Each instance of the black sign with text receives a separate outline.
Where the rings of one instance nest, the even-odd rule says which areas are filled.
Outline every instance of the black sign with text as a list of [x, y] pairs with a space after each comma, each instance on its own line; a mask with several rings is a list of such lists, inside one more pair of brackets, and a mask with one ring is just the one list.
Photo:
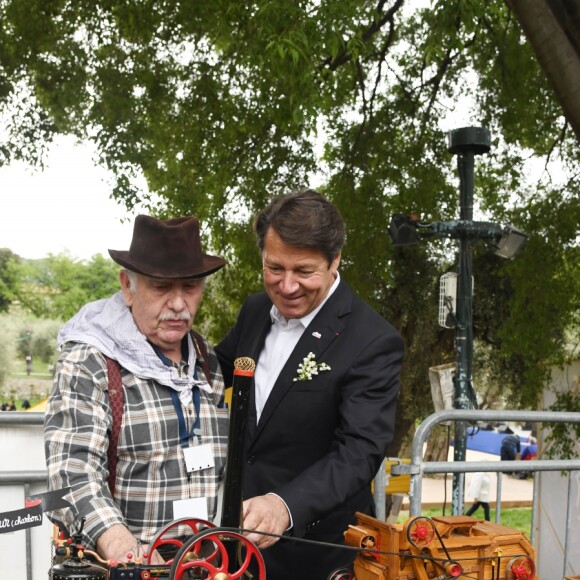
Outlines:
[[71, 490], [67, 488], [40, 494], [27, 498], [25, 508], [7, 512], [0, 512], [0, 534], [6, 533], [42, 525], [44, 511], [50, 511], [66, 507], [71, 507], [71, 504], [62, 497]]
[[42, 511], [42, 505], [40, 504], [35, 506], [13, 511], [0, 513], [0, 534], [7, 533], [31, 527], [40, 526], [43, 520]]

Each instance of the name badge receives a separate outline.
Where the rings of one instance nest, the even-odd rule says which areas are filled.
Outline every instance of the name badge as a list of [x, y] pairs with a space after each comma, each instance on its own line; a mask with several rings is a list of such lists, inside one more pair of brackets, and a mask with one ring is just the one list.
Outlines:
[[177, 500], [173, 502], [173, 517], [175, 520], [185, 518], [195, 518], [204, 520], [208, 520], [207, 499], [205, 497]]
[[189, 473], [207, 469], [215, 466], [214, 458], [211, 446], [211, 444], [203, 444], [196, 446], [183, 449], [185, 461], [186, 469]]

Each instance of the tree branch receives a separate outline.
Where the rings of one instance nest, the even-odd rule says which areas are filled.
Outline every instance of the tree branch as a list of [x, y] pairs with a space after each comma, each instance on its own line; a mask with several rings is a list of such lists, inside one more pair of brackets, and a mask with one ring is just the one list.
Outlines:
[[[384, 26], [389, 22], [394, 29], [394, 17], [398, 10], [402, 8], [405, 0], [396, 0], [393, 6], [380, 18], [372, 23], [361, 35], [363, 42], [367, 42]], [[332, 72], [352, 59], [352, 53], [345, 49], [334, 58], [329, 57], [323, 61], [322, 66], [326, 68]], [[386, 1], [387, 0], [380, 0], [377, 6], [377, 13], [380, 14]]]

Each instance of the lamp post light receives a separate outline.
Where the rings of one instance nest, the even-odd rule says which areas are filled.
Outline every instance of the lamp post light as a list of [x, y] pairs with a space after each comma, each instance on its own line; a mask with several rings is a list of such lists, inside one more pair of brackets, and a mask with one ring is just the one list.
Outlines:
[[[497, 255], [511, 259], [523, 248], [528, 236], [512, 226], [503, 227], [494, 223], [473, 221], [474, 157], [489, 152], [491, 142], [490, 133], [486, 128], [468, 127], [451, 131], [448, 135], [448, 151], [456, 155], [460, 182], [460, 220], [425, 223], [414, 217], [410, 218], [401, 214], [394, 215], [389, 226], [389, 234], [394, 245], [399, 247], [417, 244], [420, 238], [441, 237], [459, 240], [455, 325], [456, 329], [455, 346], [457, 357], [457, 369], [454, 379], [454, 408], [459, 409], [475, 408], [477, 404], [472, 383], [473, 336], [472, 323], [473, 302], [471, 243], [477, 240], [486, 240], [491, 244]], [[466, 451], [466, 422], [455, 422], [454, 461], [465, 461]], [[453, 480], [453, 515], [463, 514], [463, 473], [455, 473]]]
[[[477, 405], [474, 394], [472, 382], [473, 329], [472, 320], [473, 304], [471, 236], [467, 227], [459, 233], [459, 262], [457, 284], [457, 302], [455, 347], [457, 352], [457, 369], [454, 380], [455, 409], [468, 409]], [[457, 163], [460, 181], [460, 219], [468, 224], [473, 224], [474, 156], [480, 154], [486, 153], [490, 150], [491, 139], [489, 131], [481, 128], [466, 128], [452, 131], [448, 134], [448, 150], [457, 156]], [[463, 514], [464, 473], [453, 474], [452, 509], [453, 516]], [[466, 423], [461, 421], [455, 423], [454, 452], [454, 461], [466, 461]], [[473, 234], [479, 233], [480, 228], [475, 227]]]

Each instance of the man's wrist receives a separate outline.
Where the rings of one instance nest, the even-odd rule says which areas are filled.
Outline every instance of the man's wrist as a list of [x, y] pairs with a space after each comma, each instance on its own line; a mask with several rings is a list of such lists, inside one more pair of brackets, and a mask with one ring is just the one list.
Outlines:
[[97, 551], [101, 557], [108, 560], [113, 559], [121, 561], [126, 561], [128, 553], [135, 557], [134, 549], [135, 551], [140, 544], [127, 527], [122, 524], [116, 524], [101, 534], [97, 540]]
[[285, 531], [286, 532], [287, 532], [293, 528], [293, 520], [292, 515], [288, 506], [282, 497], [281, 497], [277, 494], [273, 492], [272, 492], [265, 494], [268, 495], [273, 496], [280, 500], [280, 501], [284, 506], [286, 509], [288, 516], [289, 520], [289, 524]]

